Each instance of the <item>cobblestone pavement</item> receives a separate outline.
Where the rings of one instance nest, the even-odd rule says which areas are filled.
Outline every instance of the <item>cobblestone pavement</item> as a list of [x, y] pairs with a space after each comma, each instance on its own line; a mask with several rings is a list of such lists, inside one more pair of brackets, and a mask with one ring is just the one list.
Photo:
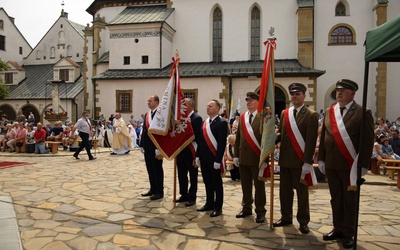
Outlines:
[[[10, 153], [0, 153], [0, 161], [23, 161], [35, 164], [9, 168], [0, 170], [0, 196], [11, 196], [17, 219], [23, 248], [28, 250], [47, 249], [65, 250], [70, 249], [88, 250], [93, 249], [103, 250], [114, 249], [227, 249], [231, 250], [242, 249], [341, 249], [340, 242], [322, 242], [322, 234], [331, 231], [331, 211], [329, 203], [330, 198], [326, 183], [321, 183], [319, 189], [310, 191], [310, 207], [311, 211], [310, 234], [302, 236], [298, 229], [298, 224], [295, 219], [293, 226], [271, 230], [268, 223], [258, 224], [254, 222], [254, 216], [236, 220], [235, 216], [241, 209], [241, 184], [224, 177], [225, 198], [222, 217], [210, 218], [209, 213], [197, 212], [195, 206], [187, 208], [182, 204], [174, 205], [172, 201], [173, 189], [173, 162], [164, 160], [165, 182], [165, 199], [152, 201], [139, 195], [148, 190], [147, 174], [142, 154], [136, 150], [127, 155], [110, 156], [107, 149], [102, 149], [95, 161], [88, 161], [86, 156], [82, 154], [80, 160], [73, 159], [72, 154], [61, 151], [56, 155], [34, 155]], [[396, 186], [395, 181], [389, 179], [387, 175], [375, 175], [367, 174], [367, 184], [362, 186], [362, 190], [358, 249], [394, 249], [398, 247], [400, 232], [400, 190]], [[275, 187], [274, 212], [274, 220], [280, 219], [278, 193], [279, 180], [277, 175]], [[205, 201], [204, 185], [199, 174], [199, 186], [197, 206], [202, 206]], [[270, 202], [267, 198], [268, 217]], [[268, 198], [270, 193], [269, 183], [267, 189]]]

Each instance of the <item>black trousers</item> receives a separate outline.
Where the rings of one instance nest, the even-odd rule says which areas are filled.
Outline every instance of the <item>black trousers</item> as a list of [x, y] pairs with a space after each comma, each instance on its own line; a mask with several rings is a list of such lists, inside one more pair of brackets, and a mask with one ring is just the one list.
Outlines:
[[206, 206], [214, 208], [216, 211], [222, 209], [223, 201], [223, 185], [222, 181], [221, 172], [218, 168], [218, 170], [214, 169], [214, 162], [208, 163], [203, 160], [201, 163], [201, 169], [204, 185], [205, 183], [206, 195]]
[[163, 161], [156, 158], [155, 157], [155, 151], [156, 150], [152, 149], [147, 150], [145, 149], [144, 157], [145, 157], [146, 168], [148, 173], [150, 185], [150, 192], [153, 194], [159, 194], [163, 195], [164, 181], [164, 177], [162, 165]]
[[[181, 196], [188, 198], [188, 200], [193, 201], [197, 200], [196, 199], [198, 184], [198, 168], [194, 167], [193, 164], [193, 157], [191, 153], [189, 154], [179, 154], [177, 158], [177, 167], [179, 184], [179, 188]], [[189, 172], [190, 182], [190, 187], [188, 191], [188, 174]]]
[[79, 155], [79, 154], [85, 147], [87, 154], [89, 158], [90, 159], [94, 158], [93, 157], [90, 151], [91, 147], [91, 142], [89, 140], [89, 134], [83, 132], [79, 132], [79, 136], [81, 137], [82, 141], [79, 148], [78, 149], [74, 154], [75, 155]]

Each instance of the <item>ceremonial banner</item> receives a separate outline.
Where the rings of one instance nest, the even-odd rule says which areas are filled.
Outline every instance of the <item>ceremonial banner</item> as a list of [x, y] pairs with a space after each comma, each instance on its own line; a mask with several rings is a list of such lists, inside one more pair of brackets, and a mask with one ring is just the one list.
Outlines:
[[259, 164], [259, 168], [263, 170], [259, 172], [259, 179], [264, 180], [269, 177], [265, 169], [272, 169], [265, 163], [270, 155], [274, 153], [275, 147], [275, 129], [274, 112], [275, 108], [274, 106], [275, 102], [274, 97], [274, 68], [273, 64], [274, 58], [273, 54], [276, 47], [275, 40], [269, 40], [263, 43], [266, 47], [266, 53], [262, 73], [260, 88], [258, 108], [258, 113], [261, 117], [261, 129], [262, 134], [261, 145], [261, 152]]
[[154, 117], [151, 122], [148, 132], [149, 136], [162, 155], [169, 160], [171, 160], [177, 156], [182, 150], [194, 140], [194, 134], [189, 113], [185, 104], [184, 96], [180, 84], [180, 78], [178, 64], [179, 66], [179, 58], [175, 59], [171, 70], [169, 82], [157, 108]]

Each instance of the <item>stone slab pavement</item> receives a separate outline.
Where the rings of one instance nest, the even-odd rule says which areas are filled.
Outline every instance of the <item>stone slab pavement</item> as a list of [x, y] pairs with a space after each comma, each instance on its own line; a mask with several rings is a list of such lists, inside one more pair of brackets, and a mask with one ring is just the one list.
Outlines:
[[[10, 197], [9, 202], [14, 208], [23, 249], [30, 250], [63, 250], [76, 249], [80, 250], [137, 249], [191, 249], [219, 249], [223, 250], [250, 249], [341, 249], [341, 242], [322, 242], [322, 235], [332, 229], [332, 221], [329, 192], [326, 183], [321, 183], [319, 189], [310, 191], [311, 231], [307, 236], [299, 233], [297, 220], [292, 226], [270, 230], [269, 225], [270, 202], [267, 197], [267, 223], [260, 224], [254, 223], [254, 215], [243, 219], [238, 219], [234, 217], [241, 209], [241, 187], [239, 182], [232, 181], [228, 176], [224, 177], [224, 185], [225, 197], [222, 216], [210, 218], [209, 213], [197, 212], [195, 206], [202, 206], [205, 201], [205, 192], [200, 173], [197, 205], [188, 208], [181, 204], [174, 205], [172, 201], [173, 191], [173, 162], [164, 160], [165, 184], [165, 196], [163, 200], [152, 201], [139, 195], [149, 189], [148, 180], [142, 153], [136, 149], [128, 155], [110, 156], [108, 149], [102, 148], [95, 161], [89, 161], [82, 152], [80, 160], [75, 160], [70, 152], [61, 151], [55, 155], [41, 155], [6, 153], [0, 153], [0, 161], [21, 161], [35, 164], [0, 169], [0, 196]], [[400, 241], [400, 190], [396, 186], [396, 181], [389, 179], [387, 175], [377, 175], [367, 174], [367, 183], [362, 187], [358, 249], [396, 249]], [[278, 192], [279, 176], [276, 176], [274, 192], [274, 220], [280, 219]], [[0, 235], [8, 230], [0, 219]], [[13, 250], [0, 241], [0, 250]], [[270, 185], [266, 184], [268, 198], [270, 195]], [[11, 240], [19, 240], [17, 233], [14, 238], [9, 236]]]

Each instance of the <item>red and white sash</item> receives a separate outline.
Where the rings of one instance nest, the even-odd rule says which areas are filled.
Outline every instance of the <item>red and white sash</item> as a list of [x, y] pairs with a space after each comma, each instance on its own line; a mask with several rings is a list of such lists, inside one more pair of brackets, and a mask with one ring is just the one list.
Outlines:
[[245, 139], [249, 145], [250, 147], [259, 158], [261, 154], [261, 147], [254, 134], [254, 132], [250, 123], [249, 122], [249, 112], [246, 112], [241, 115], [241, 119], [242, 129]]
[[146, 128], [149, 129], [152, 119], [151, 116], [151, 112], [152, 114], [151, 110], [149, 110], [147, 115], [146, 118]]
[[357, 180], [357, 171], [358, 155], [356, 151], [349, 135], [345, 127], [342, 116], [340, 113], [339, 105], [337, 104], [330, 107], [330, 118], [332, 130], [332, 134], [339, 149], [342, 155], [345, 159], [350, 169], [350, 175], [349, 182], [348, 191], [355, 191], [357, 188], [356, 182]]
[[[293, 106], [288, 109], [284, 109], [284, 116], [286, 128], [286, 132], [293, 146], [298, 157], [301, 161], [303, 161], [305, 146], [305, 142], [298, 128], [295, 118], [293, 114], [294, 107]], [[300, 178], [307, 182], [308, 187], [314, 187], [318, 185], [317, 179], [313, 168], [311, 166], [310, 173], [305, 175]]]
[[193, 159], [194, 159], [196, 158], [197, 144], [195, 141], [192, 141], [192, 143], [188, 145], [189, 148], [192, 154]]
[[[217, 153], [217, 148], [218, 144], [216, 139], [212, 133], [210, 126], [210, 118], [208, 118], [204, 121], [202, 131], [203, 129], [203, 136], [208, 147], [214, 156], [215, 158]], [[221, 174], [222, 176], [225, 172], [225, 159], [222, 159], [221, 162], [220, 171], [221, 169]]]

